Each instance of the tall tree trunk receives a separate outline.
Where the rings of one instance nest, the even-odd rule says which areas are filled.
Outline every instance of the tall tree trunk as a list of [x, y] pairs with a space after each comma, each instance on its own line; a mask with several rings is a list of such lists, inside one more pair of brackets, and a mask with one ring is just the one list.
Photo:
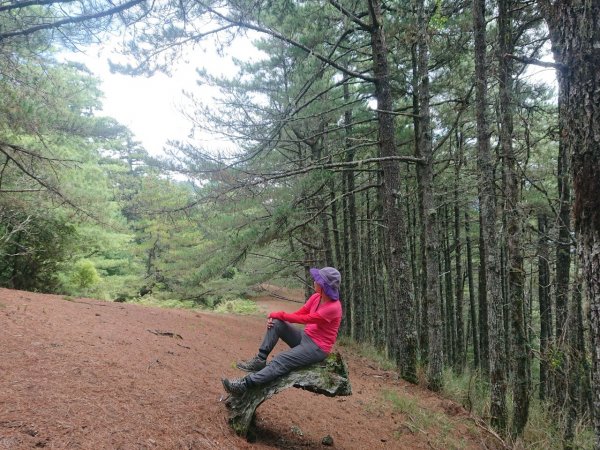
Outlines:
[[[373, 331], [373, 325], [377, 311], [376, 297], [363, 296], [361, 303], [363, 316], [362, 321], [362, 329], [357, 333], [356, 338], [358, 342], [372, 343]], [[363, 208], [359, 208], [358, 218], [356, 219], [358, 231], [358, 236], [366, 236], [368, 227], [367, 211]], [[364, 256], [368, 260], [377, 257], [371, 253], [371, 243], [369, 239], [360, 239], [359, 241], [357, 260]], [[371, 286], [370, 274], [368, 270], [363, 270], [356, 281], [362, 286]], [[366, 263], [370, 266], [373, 264]]]
[[544, 401], [548, 395], [549, 389], [548, 383], [549, 367], [548, 361], [549, 355], [549, 345], [552, 340], [552, 316], [550, 296], [550, 276], [548, 238], [547, 233], [547, 218], [545, 214], [541, 212], [538, 215], [538, 230], [539, 234], [538, 247], [538, 291], [540, 322], [540, 350], [539, 373], [539, 396], [540, 400]]
[[[444, 357], [444, 361], [447, 366], [452, 366], [452, 341], [451, 326], [449, 317], [451, 316], [448, 305], [448, 300], [446, 296], [445, 284], [442, 280], [442, 276], [440, 274], [439, 292], [441, 314], [442, 316], [443, 353]], [[441, 257], [438, 263], [438, 269], [439, 273], [444, 275], [443, 260]], [[443, 247], [440, 251], [440, 256], [442, 255]], [[440, 239], [443, 243], [443, 240], [440, 236]]]
[[443, 207], [444, 215], [443, 227], [444, 233], [443, 247], [444, 277], [444, 282], [446, 305], [446, 320], [448, 328], [448, 334], [449, 342], [448, 346], [449, 352], [449, 356], [448, 360], [452, 367], [456, 367], [456, 349], [457, 345], [456, 336], [456, 314], [453, 289], [451, 259], [451, 252], [449, 240], [450, 224], [447, 204]]
[[600, 223], [600, 2], [589, 0], [558, 0], [554, 2], [538, 0], [549, 26], [554, 58], [564, 68], [558, 72], [559, 94], [559, 116], [560, 138], [570, 155], [575, 197], [574, 214], [583, 276], [590, 306], [590, 329], [593, 366], [592, 374], [594, 407], [593, 416], [597, 440], [596, 447], [600, 448]]
[[[344, 299], [346, 303], [346, 308], [344, 308], [344, 329], [346, 334], [352, 337], [356, 334], [353, 319], [353, 313], [357, 307], [355, 303], [360, 300], [355, 289], [358, 282], [359, 273], [355, 271], [355, 267], [358, 253], [357, 246], [359, 245], [356, 227], [356, 214], [354, 172], [350, 167], [344, 174], [344, 185], [345, 193], [343, 202], [344, 208], [343, 225], [345, 238], [343, 242], [344, 262], [343, 271], [346, 281], [344, 284], [346, 297]], [[351, 140], [352, 132], [353, 111], [351, 105], [344, 110], [344, 133], [346, 153], [345, 158], [346, 162], [350, 162], [354, 160], [355, 151]], [[350, 94], [348, 84], [344, 83], [343, 88], [344, 100], [346, 104], [350, 104]]]
[[331, 207], [331, 214], [332, 230], [333, 238], [334, 256], [334, 260], [332, 265], [338, 268], [340, 267], [341, 259], [341, 252], [340, 231], [338, 223], [338, 203], [336, 199], [336, 187], [334, 178], [332, 177], [329, 183], [329, 188]]
[[580, 393], [585, 383], [585, 377], [583, 368], [584, 354], [580, 352], [579, 345], [579, 337], [578, 328], [580, 323], [579, 316], [581, 297], [578, 290], [574, 288], [572, 300], [569, 304], [569, 308], [567, 326], [568, 341], [566, 346], [568, 353], [568, 362], [567, 366], [568, 372], [567, 386], [568, 398], [566, 416], [566, 423], [564, 435], [564, 449], [571, 449], [575, 448], [573, 444], [575, 433], [576, 425], [580, 410]]
[[[427, 288], [428, 284], [426, 248], [427, 234], [424, 217], [425, 213], [423, 199], [422, 190], [420, 187], [417, 194], [418, 200], [418, 209], [420, 225], [419, 241], [420, 241], [418, 258], [420, 271], [420, 288], [418, 290], [421, 313], [419, 317], [421, 322], [421, 333], [419, 336], [421, 355], [421, 360], [423, 364], [428, 364], [429, 354], [429, 326], [428, 317]], [[421, 151], [418, 137], [420, 136], [419, 99], [419, 80], [418, 43], [411, 45], [412, 75], [412, 88], [413, 92], [412, 99], [413, 122], [415, 138], [415, 156], [419, 156]], [[420, 186], [421, 183], [420, 177], [422, 175], [417, 167], [417, 181]]]
[[469, 289], [469, 304], [471, 328], [472, 332], [473, 360], [473, 368], [480, 368], [480, 347], [478, 334], [479, 326], [477, 315], [477, 307], [474, 286], [472, 250], [470, 232], [470, 219], [468, 214], [465, 210], [465, 236], [467, 256], [467, 277]]
[[479, 221], [479, 239], [478, 243], [479, 257], [478, 288], [479, 321], [480, 341], [480, 354], [481, 370], [485, 377], [489, 378], [490, 371], [489, 352], [488, 317], [487, 282], [487, 274], [484, 236], [482, 223], [481, 212], [478, 217]]
[[505, 199], [504, 210], [506, 221], [508, 276], [508, 292], [510, 303], [512, 345], [511, 350], [514, 367], [512, 380], [513, 386], [513, 409], [512, 432], [513, 436], [521, 436], [528, 420], [530, 375], [529, 368], [529, 351], [526, 333], [524, 290], [524, 270], [521, 246], [522, 226], [519, 211], [520, 196], [517, 160], [513, 146], [513, 67], [512, 60], [508, 55], [512, 54], [514, 49], [512, 23], [512, 0], [499, 0], [499, 86], [501, 123], [500, 138], [505, 167]]
[[[506, 242], [507, 241], [501, 240], [500, 257], [500, 275], [502, 290], [501, 296], [503, 299], [503, 313], [504, 321], [502, 329], [504, 336], [503, 342], [505, 343], [505, 360], [507, 361], [506, 370], [507, 379], [509, 379], [512, 367], [511, 366], [512, 359], [510, 356], [510, 347], [512, 343], [511, 334], [511, 323], [510, 304], [508, 294], [508, 270], [506, 254], [507, 253]], [[501, 229], [506, 230], [506, 224], [504, 222]], [[505, 187], [501, 191], [506, 192]]]
[[[374, 233], [377, 237], [377, 257], [374, 264], [377, 268], [376, 278], [376, 282], [372, 289], [372, 294], [375, 294], [375, 298], [381, 298], [382, 302], [382, 310], [385, 314], [382, 316], [384, 335], [384, 346], [387, 351], [387, 356], [391, 358], [396, 356], [397, 346], [397, 336], [393, 330], [394, 322], [392, 318], [389, 284], [386, 281], [386, 259], [387, 255], [385, 230], [380, 225], [374, 228]], [[376, 193], [372, 216], [373, 220], [381, 221], [383, 216], [383, 205], [381, 189], [377, 189]], [[376, 181], [379, 186], [382, 182], [382, 176], [380, 170], [376, 174]]]
[[[330, 233], [330, 229], [328, 216], [325, 210], [320, 214], [321, 218], [321, 226], [322, 242], [324, 253], [323, 266], [333, 266], [333, 250]], [[320, 196], [322, 202], [326, 197]]]
[[[559, 203], [558, 212], [558, 240], [556, 246], [556, 296], [555, 305], [556, 335], [553, 341], [557, 348], [564, 356], [561, 361], [554, 369], [553, 374], [554, 402], [558, 408], [565, 408], [568, 375], [565, 365], [568, 351], [567, 344], [567, 335], [568, 305], [571, 263], [571, 229], [570, 224], [571, 202], [571, 194], [569, 172], [569, 159], [567, 143], [564, 139], [560, 139], [557, 169], [557, 182]], [[565, 104], [564, 96], [569, 94], [560, 90], [559, 95], [559, 108]], [[559, 114], [559, 121], [564, 120], [564, 114]], [[559, 128], [564, 129], [566, 124], [560, 124]]]
[[433, 183], [434, 163], [431, 133], [429, 78], [429, 57], [428, 32], [423, 0], [416, 0], [417, 20], [417, 61], [418, 123], [416, 127], [416, 142], [417, 156], [424, 158], [425, 163], [417, 166], [417, 177], [421, 204], [420, 209], [422, 216], [423, 231], [422, 235], [425, 252], [425, 266], [427, 281], [425, 294], [427, 309], [428, 339], [428, 368], [427, 375], [429, 388], [435, 391], [441, 390], [443, 366], [442, 325], [439, 291], [439, 274], [438, 270], [439, 248], [437, 220], [438, 214], [433, 195]]
[[363, 259], [371, 258], [371, 263], [367, 264], [370, 269], [370, 276], [369, 280], [371, 288], [370, 294], [372, 298], [376, 299], [377, 304], [375, 318], [375, 326], [378, 331], [375, 335], [375, 346], [380, 349], [385, 349], [388, 341], [387, 336], [387, 313], [385, 292], [374, 292], [383, 286], [383, 259], [382, 255], [383, 245], [381, 237], [382, 233], [380, 227], [375, 226], [373, 213], [375, 208], [371, 206], [371, 194], [367, 191], [365, 194], [365, 205], [368, 233], [365, 238], [367, 241], [367, 253]]
[[456, 364], [455, 368], [458, 374], [462, 373], [465, 365], [464, 326], [463, 304], [464, 300], [464, 281], [462, 265], [462, 248], [459, 197], [459, 182], [462, 163], [462, 137], [457, 135], [457, 160], [455, 164], [454, 208], [454, 237], [455, 267], [456, 279], [455, 283], [456, 317], [456, 338], [457, 342], [456, 349]]
[[578, 354], [580, 366], [579, 373], [580, 379], [578, 383], [580, 384], [580, 398], [579, 402], [580, 408], [580, 414], [583, 416], [589, 416], [593, 408], [592, 399], [592, 395], [590, 379], [590, 369], [586, 350], [584, 326], [584, 322], [582, 302], [582, 286], [580, 277], [578, 275], [574, 283], [573, 294], [573, 306], [574, 304], [577, 323], [577, 342], [576, 347]]
[[478, 186], [479, 192], [483, 240], [487, 245], [485, 249], [486, 265], [486, 278], [487, 296], [489, 303], [487, 319], [488, 324], [490, 373], [491, 402], [490, 409], [492, 426], [502, 434], [506, 431], [507, 420], [506, 403], [506, 365], [503, 323], [504, 319], [503, 302], [501, 294], [500, 259], [497, 245], [496, 219], [494, 183], [494, 169], [490, 150], [489, 135], [486, 115], [487, 87], [485, 36], [485, 0], [473, 0], [474, 18], [476, 86], [476, 104], [478, 152], [477, 160], [478, 166]]
[[[399, 186], [399, 174], [400, 166], [397, 160], [386, 159], [382, 162], [383, 180], [382, 194], [383, 208], [383, 221], [386, 228], [386, 258], [390, 297], [390, 316], [393, 322], [391, 331], [397, 334], [398, 338], [396, 354], [401, 376], [408, 381], [417, 382], [417, 340], [414, 319], [414, 295], [409, 264], [407, 260], [406, 227], [401, 209], [397, 199]], [[378, 116], [380, 157], [398, 157], [398, 151], [395, 140], [395, 131], [393, 109], [393, 99], [391, 89], [387, 46], [383, 26], [383, 17], [381, 0], [373, 0], [368, 3], [372, 27], [371, 42]]]

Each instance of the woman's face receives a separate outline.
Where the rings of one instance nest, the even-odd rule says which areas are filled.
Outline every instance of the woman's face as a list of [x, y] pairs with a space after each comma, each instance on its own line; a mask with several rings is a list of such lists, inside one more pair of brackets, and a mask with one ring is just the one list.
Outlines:
[[314, 291], [317, 293], [321, 294], [322, 292], [322, 288], [315, 280], [313, 283]]

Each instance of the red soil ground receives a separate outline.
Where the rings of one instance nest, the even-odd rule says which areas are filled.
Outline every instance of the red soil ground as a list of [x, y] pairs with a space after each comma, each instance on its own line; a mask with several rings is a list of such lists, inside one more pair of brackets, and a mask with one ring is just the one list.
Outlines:
[[[333, 449], [436, 449], [496, 447], [496, 442], [461, 407], [428, 391], [401, 381], [394, 372], [382, 369], [350, 348], [338, 346], [349, 367], [353, 396], [330, 398], [297, 389], [289, 389], [266, 401], [257, 410], [258, 439], [252, 444], [235, 435], [228, 425], [220, 376], [235, 377], [242, 374], [234, 368], [235, 360], [254, 355], [264, 331], [265, 312], [271, 310], [295, 311], [300, 304], [265, 296], [257, 299], [263, 313], [255, 316], [240, 316], [188, 310], [173, 310], [0, 289], [0, 449], [207, 449], [326, 448], [321, 440], [329, 434], [333, 439]], [[411, 405], [404, 414], [389, 400], [394, 396]], [[151, 331], [170, 332], [182, 338], [155, 334]]]

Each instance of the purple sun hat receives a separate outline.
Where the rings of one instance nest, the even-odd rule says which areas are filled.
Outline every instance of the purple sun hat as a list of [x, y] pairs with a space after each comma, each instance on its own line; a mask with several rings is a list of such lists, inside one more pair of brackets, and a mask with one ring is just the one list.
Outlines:
[[333, 300], [339, 300], [339, 289], [341, 278], [341, 276], [338, 270], [332, 267], [325, 267], [320, 269], [314, 268], [310, 268], [310, 273], [315, 282], [321, 286], [327, 296]]

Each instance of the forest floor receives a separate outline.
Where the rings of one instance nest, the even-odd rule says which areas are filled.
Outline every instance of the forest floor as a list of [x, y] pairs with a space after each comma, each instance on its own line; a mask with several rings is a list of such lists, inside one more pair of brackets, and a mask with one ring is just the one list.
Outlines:
[[[251, 443], [235, 435], [228, 425], [221, 376], [236, 377], [243, 375], [235, 367], [236, 360], [254, 356], [265, 328], [265, 312], [273, 310], [295, 311], [301, 304], [267, 295], [257, 298], [261, 314], [246, 316], [190, 310], [168, 309], [0, 289], [0, 449], [260, 449], [273, 448], [292, 449], [323, 448], [322, 439], [329, 434], [333, 439], [332, 449], [474, 449], [499, 447], [498, 442], [460, 406], [420, 387], [400, 381], [395, 372], [383, 369], [351, 347], [336, 347], [348, 363], [353, 396], [329, 398], [298, 389], [289, 389], [264, 402], [256, 411], [257, 440]], [[301, 301], [298, 293], [286, 292], [287, 296]]]

